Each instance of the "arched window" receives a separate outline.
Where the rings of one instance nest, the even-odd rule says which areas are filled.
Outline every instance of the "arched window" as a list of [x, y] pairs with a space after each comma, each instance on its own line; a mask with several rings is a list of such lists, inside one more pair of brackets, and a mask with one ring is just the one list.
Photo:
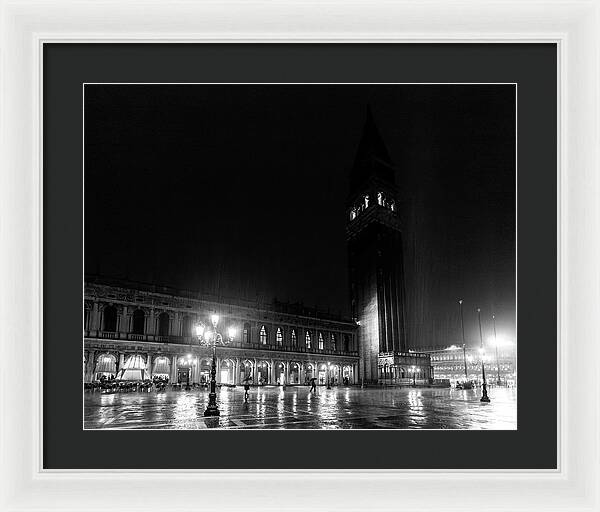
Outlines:
[[162, 312], [158, 317], [158, 335], [161, 336], [168, 336], [169, 334], [169, 316], [167, 312]]
[[378, 192], [377, 197], [378, 204], [382, 206], [384, 205], [384, 197], [382, 192]]
[[145, 314], [143, 310], [138, 309], [133, 313], [132, 328], [132, 333], [140, 335], [144, 334], [145, 324]]
[[278, 327], [276, 333], [276, 341], [279, 346], [283, 345], [283, 335], [282, 331], [280, 327]]
[[306, 348], [309, 349], [311, 348], [311, 334], [309, 330], [307, 330], [305, 336], [305, 340]]
[[262, 325], [260, 331], [259, 336], [261, 345], [262, 344], [267, 344], [267, 333], [266, 329], [264, 325]]
[[291, 342], [292, 346], [297, 346], [297, 336], [296, 331], [297, 330], [293, 329], [291, 331]]
[[117, 312], [115, 307], [109, 305], [104, 308], [103, 315], [103, 331], [116, 332], [117, 326]]
[[366, 195], [364, 198], [365, 209], [366, 208], [368, 208], [369, 204], [369, 195]]
[[324, 343], [323, 336], [321, 332], [319, 332], [318, 335], [318, 346], [319, 350], [323, 350], [324, 348]]
[[331, 333], [330, 336], [330, 343], [331, 349], [332, 351], [336, 351], [337, 348], [336, 343], [336, 335], [333, 333]]
[[250, 343], [251, 341], [251, 327], [249, 323], [245, 323], [243, 328], [242, 337], [242, 341], [245, 343]]

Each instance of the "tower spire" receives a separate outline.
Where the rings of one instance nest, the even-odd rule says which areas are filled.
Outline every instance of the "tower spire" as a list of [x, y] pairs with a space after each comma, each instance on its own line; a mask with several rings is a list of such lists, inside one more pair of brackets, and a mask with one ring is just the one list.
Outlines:
[[350, 178], [350, 189], [352, 194], [365, 185], [365, 183], [374, 178], [385, 182], [391, 185], [395, 185], [395, 168], [383, 139], [376, 124], [370, 105], [367, 105], [365, 121], [362, 134], [351, 173]]

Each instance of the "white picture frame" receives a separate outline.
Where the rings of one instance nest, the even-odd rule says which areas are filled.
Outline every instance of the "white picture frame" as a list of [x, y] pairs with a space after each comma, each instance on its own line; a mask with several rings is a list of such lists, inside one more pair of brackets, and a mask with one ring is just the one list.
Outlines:
[[[36, 2], [1, 1], [1, 69], [0, 295], [0, 394], [0, 509], [8, 511], [77, 510], [195, 510], [202, 508], [224, 510], [343, 510], [348, 511], [383, 510], [547, 510], [600, 511], [600, 343], [597, 325], [600, 314], [599, 174], [600, 4], [595, 0], [552, 1], [536, 0], [482, 2], [478, 0], [411, 2], [392, 2], [387, 0], [265, 1], [236, 1], [160, 2], [151, 0], [89, 1], [52, 0]], [[41, 59], [43, 42], [554, 42], [559, 48], [558, 83], [558, 258], [558, 409], [558, 470], [507, 470], [439, 471], [425, 470], [195, 471], [62, 471], [42, 469], [42, 153]], [[21, 367], [31, 368], [31, 379], [21, 379]]]

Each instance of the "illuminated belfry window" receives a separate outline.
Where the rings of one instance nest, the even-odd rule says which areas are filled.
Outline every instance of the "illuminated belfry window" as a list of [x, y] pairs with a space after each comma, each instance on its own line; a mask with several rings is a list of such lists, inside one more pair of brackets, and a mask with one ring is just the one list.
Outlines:
[[330, 336], [330, 340], [331, 350], [336, 351], [336, 337], [334, 333], [331, 333]]
[[260, 341], [261, 344], [267, 344], [267, 332], [265, 327], [264, 324], [261, 328], [259, 333]]
[[242, 335], [242, 339], [244, 343], [248, 343], [251, 341], [250, 338], [250, 324], [246, 323], [245, 322]]
[[291, 334], [291, 342], [293, 346], [296, 346], [297, 344], [297, 337], [296, 330], [294, 329], [292, 329]]
[[378, 192], [377, 197], [377, 199], [378, 205], [382, 206], [391, 210], [391, 211], [395, 211], [395, 202], [392, 200], [388, 200], [383, 192]]
[[306, 348], [310, 349], [311, 347], [311, 334], [309, 330], [307, 330], [305, 336], [305, 340]]
[[278, 327], [276, 333], [276, 337], [277, 345], [281, 346], [282, 344], [283, 346], [283, 336], [281, 328]]
[[324, 342], [323, 337], [321, 332], [319, 332], [318, 335], [318, 346], [319, 350], [323, 350], [324, 348]]

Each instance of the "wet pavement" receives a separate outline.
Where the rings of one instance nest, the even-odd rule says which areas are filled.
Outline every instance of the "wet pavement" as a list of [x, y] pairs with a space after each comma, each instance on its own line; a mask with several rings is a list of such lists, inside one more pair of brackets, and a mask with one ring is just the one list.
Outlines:
[[309, 392], [309, 387], [287, 387], [285, 391], [281, 388], [271, 387], [251, 388], [249, 401], [245, 403], [243, 387], [232, 388], [224, 387], [216, 391], [221, 418], [206, 418], [202, 415], [208, 402], [208, 392], [204, 390], [118, 393], [107, 394], [98, 392], [84, 392], [84, 429], [204, 429], [211, 428], [234, 429], [493, 429], [504, 430], [517, 428], [517, 389], [493, 388], [489, 390], [490, 403], [480, 403], [481, 391], [426, 388], [379, 388], [337, 387], [330, 390], [320, 387], [316, 395]]

